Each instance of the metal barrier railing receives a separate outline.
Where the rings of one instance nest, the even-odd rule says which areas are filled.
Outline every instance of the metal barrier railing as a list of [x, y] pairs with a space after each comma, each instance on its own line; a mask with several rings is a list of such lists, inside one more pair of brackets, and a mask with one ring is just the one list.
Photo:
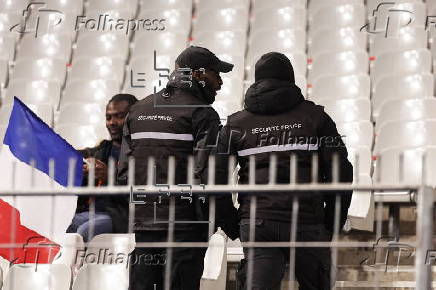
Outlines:
[[[248, 249], [249, 261], [247, 276], [247, 285], [250, 290], [253, 274], [252, 256], [254, 247], [290, 247], [289, 266], [290, 289], [294, 288], [295, 252], [296, 247], [331, 247], [331, 279], [335, 282], [335, 270], [337, 266], [338, 248], [349, 248], [372, 247], [375, 242], [351, 242], [339, 241], [340, 195], [336, 191], [368, 191], [375, 192], [376, 212], [376, 228], [375, 232], [376, 240], [382, 237], [382, 215], [383, 205], [387, 203], [417, 203], [416, 243], [410, 245], [416, 249], [415, 261], [416, 279], [416, 289], [430, 289], [432, 284], [431, 269], [428, 253], [432, 250], [433, 216], [435, 193], [433, 188], [425, 184], [425, 177], [423, 173], [421, 184], [385, 184], [378, 179], [373, 185], [339, 183], [339, 170], [336, 157], [333, 166], [332, 183], [326, 184], [314, 182], [306, 184], [296, 184], [296, 156], [290, 155], [290, 182], [286, 184], [275, 184], [275, 177], [277, 173], [277, 158], [271, 154], [269, 170], [270, 184], [254, 185], [255, 175], [255, 161], [252, 155], [250, 159], [249, 184], [236, 184], [230, 173], [227, 185], [214, 185], [215, 167], [215, 161], [213, 156], [209, 161], [209, 174], [208, 183], [203, 185], [193, 184], [193, 159], [189, 158], [187, 165], [189, 190], [191, 196], [196, 194], [209, 195], [216, 193], [222, 193], [231, 194], [236, 192], [240, 195], [247, 194], [251, 196], [250, 209], [249, 242], [243, 242], [242, 246]], [[336, 195], [334, 226], [332, 242], [300, 242], [296, 240], [298, 222], [299, 196], [309, 191], [314, 190]], [[276, 192], [287, 193], [294, 196], [292, 204], [292, 218], [289, 222], [291, 229], [289, 242], [255, 242], [256, 195]], [[69, 174], [70, 186], [61, 189], [19, 188], [2, 191], [0, 197], [9, 196], [14, 200], [19, 196], [54, 196], [89, 195], [131, 195], [137, 186], [134, 181], [135, 171], [135, 161], [130, 158], [128, 186], [114, 186], [115, 163], [110, 159], [108, 166], [108, 185], [103, 187], [96, 187], [91, 181], [87, 187], [75, 187], [71, 186], [74, 175], [71, 169]], [[135, 246], [150, 248], [156, 247], [168, 249], [165, 277], [165, 289], [170, 289], [170, 281], [172, 249], [176, 247], [208, 247], [208, 242], [174, 242], [175, 208], [175, 196], [180, 194], [181, 188], [174, 184], [175, 176], [175, 159], [171, 156], [168, 161], [168, 180], [165, 192], [169, 197], [170, 201], [168, 227], [168, 242], [139, 242]], [[162, 187], [154, 184], [151, 178], [154, 164], [151, 158], [148, 163], [148, 183], [140, 187], [149, 195], [162, 195]], [[215, 200], [211, 195], [208, 199], [209, 207], [208, 232], [210, 237], [215, 231], [215, 219], [216, 207]], [[135, 204], [130, 202], [129, 211], [129, 232], [133, 232], [133, 222], [135, 215]], [[12, 238], [12, 242], [0, 245], [3, 248], [21, 247], [24, 245], [14, 243]], [[89, 169], [89, 180], [94, 180], [95, 174], [95, 169], [92, 163]], [[318, 174], [318, 166], [312, 166], [313, 181]], [[89, 236], [93, 236], [95, 224], [91, 221]], [[91, 204], [89, 209], [91, 218], [95, 213], [95, 207]], [[230, 158], [228, 167], [234, 167], [235, 160]], [[422, 172], [425, 172], [425, 154], [422, 161]], [[50, 170], [50, 176], [54, 176], [54, 170]], [[12, 232], [10, 236], [14, 237], [16, 233]]]

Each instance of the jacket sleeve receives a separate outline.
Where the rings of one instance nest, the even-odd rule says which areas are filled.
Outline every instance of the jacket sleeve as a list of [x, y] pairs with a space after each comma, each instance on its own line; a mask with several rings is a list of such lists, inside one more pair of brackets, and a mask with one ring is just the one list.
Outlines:
[[131, 146], [131, 139], [129, 125], [129, 115], [127, 115], [126, 118], [123, 129], [123, 133], [121, 147], [117, 169], [117, 173], [116, 184], [119, 185], [128, 185], [128, 167], [129, 159], [131, 155], [132, 151]]
[[[208, 159], [211, 154], [215, 154], [217, 150], [217, 140], [221, 126], [219, 117], [215, 110], [211, 108], [202, 108], [195, 111], [193, 118], [194, 140], [194, 149], [195, 171], [197, 182], [199, 181], [203, 184], [207, 184], [208, 174], [207, 165], [208, 167]], [[220, 226], [231, 239], [235, 239], [238, 235], [238, 231], [235, 231], [237, 224], [236, 218], [237, 216], [237, 211], [233, 204], [231, 194], [227, 193], [228, 194], [215, 194], [216, 208], [216, 226]]]
[[[352, 183], [353, 179], [353, 167], [347, 158], [348, 155], [346, 147], [342, 139], [337, 130], [335, 123], [327, 113], [323, 113], [322, 125], [319, 131], [320, 142], [319, 142], [321, 181], [327, 183], [332, 182], [332, 167], [333, 157], [336, 153], [338, 157], [339, 173], [339, 182], [344, 183]], [[333, 234], [334, 226], [335, 205], [336, 195], [327, 193], [324, 196], [324, 200], [326, 204], [325, 211], [325, 227]], [[341, 230], [344, 225], [347, 218], [347, 214], [350, 204], [352, 195], [352, 191], [339, 191], [341, 197], [340, 226], [339, 230]]]

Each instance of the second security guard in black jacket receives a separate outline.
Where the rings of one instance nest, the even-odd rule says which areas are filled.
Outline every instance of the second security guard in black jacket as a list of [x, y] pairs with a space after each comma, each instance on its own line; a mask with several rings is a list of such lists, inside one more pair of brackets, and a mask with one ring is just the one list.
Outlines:
[[[239, 166], [239, 183], [246, 185], [249, 181], [250, 156], [255, 162], [255, 184], [269, 184], [270, 157], [275, 153], [277, 160], [277, 169], [275, 178], [277, 183], [289, 183], [291, 174], [290, 169], [290, 158], [293, 153], [297, 158], [295, 175], [297, 183], [310, 183], [312, 179], [312, 156], [316, 153], [319, 157], [317, 182], [332, 182], [332, 161], [334, 153], [338, 155], [340, 182], [352, 182], [353, 169], [347, 158], [347, 151], [337, 131], [335, 123], [324, 111], [323, 107], [305, 100], [300, 90], [295, 84], [293, 69], [289, 59], [283, 54], [272, 52], [262, 56], [255, 66], [255, 82], [248, 90], [245, 96], [245, 109], [228, 117], [227, 123], [221, 132], [218, 145], [216, 180], [218, 184], [226, 184], [228, 176], [228, 155], [236, 156]], [[293, 199], [293, 195], [277, 192], [269, 192], [257, 195], [255, 229], [255, 242], [284, 242], [290, 239]], [[297, 228], [297, 241], [330, 241], [333, 228], [335, 201], [335, 195], [311, 191], [299, 196], [299, 206]], [[328, 248], [296, 248], [295, 274], [301, 289], [310, 290], [330, 289], [330, 253]], [[253, 262], [252, 289], [279, 289], [289, 257], [289, 248], [274, 248], [255, 248], [252, 259], [248, 258], [248, 248], [244, 248], [245, 261]], [[241, 242], [249, 241], [250, 194], [240, 194], [238, 198], [240, 204], [239, 213], [241, 217], [240, 230]], [[341, 192], [341, 205], [340, 228], [345, 222], [351, 198], [351, 192]], [[239, 272], [241, 284], [245, 284], [246, 263]]]
[[[171, 75], [166, 88], [139, 101], [131, 108], [125, 124], [118, 175], [118, 184], [126, 184], [128, 175], [128, 157], [135, 157], [135, 185], [145, 185], [150, 177], [154, 184], [168, 184], [169, 156], [175, 156], [175, 166], [174, 185], [188, 184], [187, 165], [189, 156], [194, 156], [194, 177], [197, 184], [206, 182], [208, 154], [216, 145], [216, 141], [220, 126], [220, 120], [218, 114], [211, 106], [215, 99], [216, 93], [221, 87], [222, 83], [219, 73], [232, 71], [233, 65], [220, 60], [209, 50], [199, 47], [189, 47], [180, 54], [176, 60], [176, 69]], [[208, 242], [208, 223], [207, 200], [201, 200], [195, 196], [189, 199], [189, 188], [185, 188], [186, 195], [182, 196], [175, 196], [175, 227], [174, 240], [178, 242]], [[163, 194], [159, 199], [141, 198], [136, 199], [147, 203], [136, 205], [134, 228], [137, 242], [167, 242], [167, 235], [170, 197]], [[199, 283], [203, 270], [204, 248], [173, 248], [171, 271], [171, 285], [169, 289], [199, 289]], [[140, 259], [132, 266], [131, 289], [164, 289], [164, 271], [167, 260], [165, 249], [149, 248], [137, 248], [135, 257], [158, 257], [144, 261]], [[216, 197], [216, 223], [233, 239], [238, 236], [237, 213], [230, 196]], [[150, 157], [154, 158], [155, 164], [152, 176], [148, 176], [148, 161]], [[202, 220], [206, 223], [195, 223]]]

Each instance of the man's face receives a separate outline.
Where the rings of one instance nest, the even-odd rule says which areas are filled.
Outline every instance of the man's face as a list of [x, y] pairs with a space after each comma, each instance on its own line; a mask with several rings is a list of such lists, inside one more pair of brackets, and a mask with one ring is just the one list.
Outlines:
[[205, 73], [199, 72], [195, 72], [194, 77], [199, 81], [205, 81], [215, 92], [215, 93], [220, 90], [223, 83], [219, 73], [209, 69], [205, 69]]
[[112, 140], [121, 140], [122, 136], [123, 127], [126, 116], [129, 110], [129, 106], [128, 102], [124, 101], [118, 102], [112, 102], [107, 105], [106, 110], [106, 126], [110, 134]]

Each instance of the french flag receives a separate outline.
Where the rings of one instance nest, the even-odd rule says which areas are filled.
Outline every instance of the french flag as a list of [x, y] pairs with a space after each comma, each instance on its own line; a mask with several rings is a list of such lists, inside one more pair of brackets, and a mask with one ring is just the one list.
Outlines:
[[[52, 263], [55, 257], [60, 255], [60, 246], [56, 241], [65, 233], [75, 213], [77, 197], [73, 195], [69, 196], [18, 196], [14, 198], [10, 196], [1, 196], [2, 190], [20, 189], [25, 190], [30, 188], [47, 189], [48, 193], [52, 188], [58, 189], [66, 187], [70, 178], [71, 185], [80, 186], [82, 181], [82, 155], [56, 133], [23, 103], [16, 96], [0, 152], [0, 257], [12, 263]], [[50, 172], [54, 172], [53, 179], [49, 177]], [[70, 174], [68, 166], [72, 166]], [[15, 243], [15, 247], [10, 246]]]

